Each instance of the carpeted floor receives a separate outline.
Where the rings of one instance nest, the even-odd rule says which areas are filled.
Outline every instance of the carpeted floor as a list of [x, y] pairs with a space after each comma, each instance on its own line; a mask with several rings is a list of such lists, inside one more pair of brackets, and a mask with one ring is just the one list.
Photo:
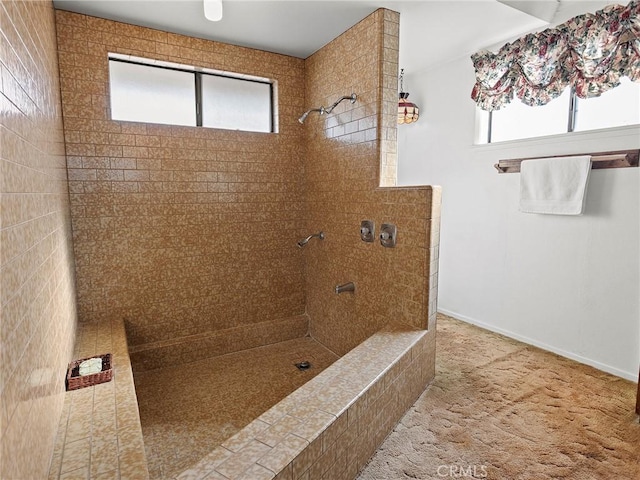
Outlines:
[[522, 479], [631, 480], [640, 479], [640, 425], [634, 412], [636, 384], [599, 371], [595, 369], [439, 314], [437, 330], [437, 370], [435, 380], [406, 414], [360, 474], [359, 480], [434, 479], [453, 478]]

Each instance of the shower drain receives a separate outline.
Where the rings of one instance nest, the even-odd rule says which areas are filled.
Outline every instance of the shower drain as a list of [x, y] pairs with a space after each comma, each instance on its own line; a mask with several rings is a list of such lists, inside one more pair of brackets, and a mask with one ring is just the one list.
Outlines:
[[298, 369], [302, 371], [307, 370], [312, 366], [310, 362], [308, 361], [303, 361], [299, 363], [296, 363], [295, 365]]

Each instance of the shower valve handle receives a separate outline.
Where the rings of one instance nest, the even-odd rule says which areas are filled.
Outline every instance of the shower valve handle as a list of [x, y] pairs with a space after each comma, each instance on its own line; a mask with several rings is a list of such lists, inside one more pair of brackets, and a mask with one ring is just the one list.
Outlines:
[[360, 223], [360, 239], [364, 242], [370, 243], [374, 242], [375, 232], [375, 228], [373, 220], [362, 220]]
[[396, 246], [397, 236], [397, 227], [393, 224], [382, 224], [381, 226], [379, 238], [382, 246], [388, 248], [392, 248]]

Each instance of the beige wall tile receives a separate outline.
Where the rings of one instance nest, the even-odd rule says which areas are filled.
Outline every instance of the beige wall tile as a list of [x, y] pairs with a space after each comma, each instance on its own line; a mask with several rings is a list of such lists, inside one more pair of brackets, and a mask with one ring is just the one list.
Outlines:
[[[424, 327], [435, 306], [424, 279], [430, 255], [426, 224], [430, 224], [429, 189], [379, 189], [379, 185], [394, 185], [395, 129], [398, 16], [381, 11], [370, 16], [305, 61], [233, 46], [58, 11], [60, 52], [82, 57], [81, 62], [62, 63], [61, 76], [75, 81], [62, 84], [68, 154], [83, 159], [68, 170], [76, 192], [71, 196], [76, 256], [88, 260], [77, 269], [79, 313], [82, 320], [124, 316], [133, 346], [273, 320], [302, 312], [306, 303], [312, 318], [312, 334], [343, 354], [394, 317]], [[106, 101], [107, 62], [104, 55], [85, 55], [87, 44], [101, 45], [101, 51], [125, 53], [133, 49], [151, 58], [181, 58], [185, 63], [273, 77], [279, 83], [280, 134], [272, 135], [109, 121], [105, 108], [87, 108], [87, 90], [99, 91]], [[399, 225], [399, 246], [391, 252], [377, 244], [363, 245], [356, 236], [362, 218]], [[303, 128], [295, 120], [304, 107], [330, 103], [337, 93], [358, 93], [357, 104], [342, 103], [331, 116], [309, 118]], [[294, 241], [305, 233], [323, 228], [328, 240], [297, 251]], [[334, 298], [333, 286], [346, 280], [358, 283], [358, 295]], [[338, 320], [346, 316], [360, 319], [351, 328]], [[78, 95], [77, 81], [94, 83], [88, 86]], [[304, 278], [303, 260], [314, 275]], [[309, 158], [303, 171], [301, 160], [305, 152]], [[201, 56], [205, 50], [217, 52], [214, 56]], [[243, 285], [242, 293], [231, 285]]]
[[297, 435], [289, 434], [280, 441], [274, 448], [261, 458], [259, 459], [257, 463], [267, 468], [273, 472], [278, 473], [293, 461], [310, 443]]
[[[428, 312], [427, 269], [429, 262], [429, 233], [427, 227], [431, 218], [430, 200], [432, 192], [431, 188], [381, 188], [395, 185], [398, 28], [399, 22], [397, 13], [379, 10], [305, 60], [307, 107], [330, 103], [338, 96], [354, 92], [359, 96], [356, 104], [341, 104], [335, 115], [309, 117], [306, 122], [307, 160], [305, 174], [307, 206], [306, 218], [308, 230], [324, 230], [327, 239], [309, 248], [305, 256], [307, 276], [307, 311], [311, 320], [311, 333], [335, 352], [344, 354], [391, 320], [397, 320], [426, 329]], [[377, 237], [381, 223], [395, 223], [398, 228], [398, 246], [393, 249], [383, 248], [378, 241], [368, 244], [361, 241], [359, 236], [360, 220], [375, 220]], [[335, 295], [334, 286], [352, 280], [356, 285], [356, 294]], [[345, 317], [358, 320], [345, 322]]]
[[2, 214], [0, 229], [0, 281], [1, 327], [0, 395], [2, 432], [0, 478], [46, 478], [52, 453], [56, 469], [63, 463], [61, 445], [54, 450], [54, 438], [64, 399], [64, 374], [72, 352], [76, 321], [74, 280], [68, 194], [65, 176], [64, 145], [53, 5], [48, 1], [31, 2], [3, 2], [0, 6], [2, 46], [0, 50], [0, 207]]
[[234, 480], [243, 476], [249, 468], [253, 466], [258, 460], [271, 450], [271, 447], [254, 440], [242, 449], [216, 467], [216, 471], [228, 478]]
[[[125, 317], [130, 341], [134, 346], [245, 326], [287, 318], [305, 313], [305, 304], [302, 254], [295, 242], [304, 235], [302, 175], [303, 132], [294, 115], [280, 116], [277, 135], [111, 121], [109, 115], [107, 52], [130, 54], [195, 66], [272, 78], [280, 92], [298, 92], [297, 95], [278, 95], [279, 111], [302, 111], [304, 65], [302, 60], [57, 10], [58, 36], [61, 59], [72, 54], [74, 62], [61, 61], [62, 93], [68, 155], [82, 158], [68, 172], [75, 185], [71, 199], [75, 254], [87, 261], [77, 267], [79, 320], [85, 321]], [[239, 349], [257, 346], [240, 338], [229, 347]], [[267, 344], [269, 334], [263, 331], [255, 340]], [[291, 325], [281, 325], [283, 331], [301, 333]]]
[[134, 372], [140, 372], [203, 359], [269, 344], [281, 342], [305, 336], [308, 331], [308, 317], [303, 315], [294, 317], [248, 325], [242, 325], [222, 330], [162, 341], [131, 348], [131, 358]]
[[[305, 61], [274, 54], [177, 35], [61, 11], [57, 11], [60, 73], [70, 185], [79, 313], [81, 320], [111, 326], [110, 319], [125, 318], [133, 349], [143, 353], [148, 346], [173, 349], [180, 361], [199, 349], [179, 348], [180, 343], [227, 351], [279, 340], [274, 324], [293, 336], [302, 333], [301, 323], [283, 321], [309, 312], [312, 335], [342, 355], [392, 320], [429, 330], [423, 337], [429, 346], [406, 352], [387, 373], [378, 373], [372, 389], [353, 405], [361, 390], [347, 367], [342, 384], [320, 376], [314, 408], [303, 407], [295, 395], [265, 421], [255, 420], [255, 430], [229, 440], [227, 455], [184, 474], [193, 479], [213, 469], [229, 478], [269, 478], [270, 471], [284, 478], [349, 478], [359, 469], [433, 373], [439, 218], [439, 190], [430, 188], [380, 188], [395, 186], [398, 15], [380, 9]], [[124, 53], [272, 78], [278, 82], [279, 133], [271, 135], [110, 121], [106, 52]], [[113, 475], [97, 458], [85, 473], [85, 434], [93, 425], [106, 431], [94, 444], [116, 447], [122, 477], [145, 463], [131, 373], [128, 367], [115, 373], [125, 380], [108, 391], [118, 405], [116, 432], [108, 415], [96, 415], [93, 407], [70, 431], [77, 447], [53, 457], [63, 473]], [[27, 182], [25, 172], [35, 167], [13, 152], [3, 160], [4, 187], [20, 195], [48, 184], [41, 177]], [[358, 232], [361, 219], [374, 219], [378, 234], [381, 222], [395, 223], [400, 231], [396, 249], [360, 242]], [[34, 269], [39, 257], [31, 248], [8, 253], [6, 281], [12, 291], [19, 289], [20, 271]], [[399, 331], [377, 340], [376, 355], [363, 359], [362, 369], [381, 372], [398, 355], [385, 347]], [[295, 121], [305, 108], [330, 104], [338, 96], [357, 92], [357, 104], [342, 103], [331, 116], [310, 116], [303, 127]], [[14, 352], [39, 350], [47, 339], [13, 333], [7, 365], [18, 370]], [[25, 228], [21, 203], [8, 200], [9, 219], [21, 227], [11, 234], [37, 240], [39, 228]], [[80, 328], [81, 344], [126, 351], [126, 344], [109, 343], [109, 337], [94, 330]], [[18, 111], [28, 105], [29, 97], [8, 83], [9, 96], [0, 98]], [[323, 229], [328, 237], [299, 251], [294, 244], [301, 236]], [[48, 196], [29, 199], [39, 216], [51, 215]], [[335, 296], [335, 284], [355, 281], [357, 294]], [[21, 422], [27, 413], [16, 407], [13, 422]], [[47, 298], [31, 307], [44, 313]], [[309, 454], [294, 456], [310, 441]], [[12, 151], [24, 148], [13, 136]], [[14, 127], [21, 138], [24, 125]]]

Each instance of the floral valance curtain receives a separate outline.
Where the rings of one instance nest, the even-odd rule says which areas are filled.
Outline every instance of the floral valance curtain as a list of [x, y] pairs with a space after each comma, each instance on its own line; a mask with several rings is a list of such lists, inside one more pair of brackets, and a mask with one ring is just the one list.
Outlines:
[[544, 105], [561, 94], [569, 86], [573, 86], [579, 98], [596, 97], [620, 84], [620, 77], [625, 76], [636, 82], [640, 82], [640, 4], [638, 0], [633, 0], [627, 6], [611, 5], [593, 14], [589, 13], [575, 17], [561, 25], [534, 34], [530, 34], [502, 47], [497, 54], [483, 50], [471, 56], [476, 72], [476, 81], [471, 97], [482, 110], [494, 111], [509, 103], [515, 95], [524, 103], [530, 106]]

